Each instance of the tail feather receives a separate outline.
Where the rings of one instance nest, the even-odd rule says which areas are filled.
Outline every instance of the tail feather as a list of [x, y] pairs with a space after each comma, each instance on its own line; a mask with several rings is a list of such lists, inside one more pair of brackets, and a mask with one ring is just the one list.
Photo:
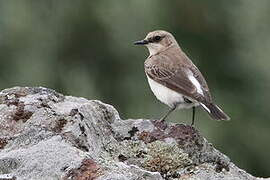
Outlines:
[[218, 106], [212, 103], [209, 103], [205, 104], [201, 103], [201, 107], [207, 112], [208, 112], [208, 113], [212, 119], [217, 120], [230, 120], [230, 117], [223, 112]]

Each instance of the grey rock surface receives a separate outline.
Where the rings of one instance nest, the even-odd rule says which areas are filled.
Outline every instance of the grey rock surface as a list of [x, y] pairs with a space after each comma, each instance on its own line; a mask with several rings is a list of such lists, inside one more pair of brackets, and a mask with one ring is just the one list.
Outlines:
[[171, 180], [177, 179], [210, 180], [250, 180], [257, 179], [234, 165], [229, 158], [217, 150], [192, 126], [181, 124], [172, 124], [155, 120], [137, 119], [121, 120], [118, 113], [112, 106], [99, 101], [69, 96], [65, 96], [50, 89], [39, 87], [15, 87], [0, 92], [0, 180], [22, 179], [45, 180], [69, 179], [82, 180]]

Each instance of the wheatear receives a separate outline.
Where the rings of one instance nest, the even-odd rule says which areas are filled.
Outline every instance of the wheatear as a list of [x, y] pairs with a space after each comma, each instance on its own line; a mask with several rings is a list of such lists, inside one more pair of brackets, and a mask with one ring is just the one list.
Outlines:
[[144, 40], [135, 42], [136, 45], [145, 45], [148, 49], [150, 54], [144, 63], [145, 71], [150, 87], [157, 99], [169, 106], [170, 110], [161, 119], [162, 121], [166, 119], [169, 114], [176, 109], [189, 108], [193, 108], [192, 125], [194, 124], [195, 110], [195, 106], [201, 106], [209, 114], [212, 119], [219, 120], [228, 120], [230, 119], [218, 106], [213, 103], [208, 86], [202, 74], [198, 69], [181, 49], [177, 42], [171, 33], [160, 30], [149, 32]]

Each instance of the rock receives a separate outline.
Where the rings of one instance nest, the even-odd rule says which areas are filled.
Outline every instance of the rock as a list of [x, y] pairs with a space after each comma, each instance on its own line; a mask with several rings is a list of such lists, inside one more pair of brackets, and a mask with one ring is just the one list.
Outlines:
[[195, 128], [188, 125], [167, 123], [154, 120], [136, 119], [121, 120], [118, 113], [112, 106], [99, 101], [69, 96], [65, 96], [50, 89], [39, 87], [34, 88], [26, 87], [16, 87], [1, 91], [0, 96], [0, 180], [17, 179], [17, 180], [26, 179], [48, 180], [59, 179], [67, 180], [71, 179], [80, 180], [153, 180], [193, 179], [195, 180], [204, 179], [218, 180], [223, 179], [246, 180], [257, 179], [234, 165], [229, 158], [214, 148]]

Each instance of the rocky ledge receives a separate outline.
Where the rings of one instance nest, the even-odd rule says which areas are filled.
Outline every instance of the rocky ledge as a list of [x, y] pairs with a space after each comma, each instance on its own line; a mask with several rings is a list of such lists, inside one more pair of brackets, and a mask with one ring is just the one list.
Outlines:
[[24, 179], [50, 180], [57, 179], [67, 180], [71, 179], [78, 180], [162, 180], [185, 179], [202, 180], [206, 179], [217, 180], [223, 179], [244, 180], [259, 179], [250, 175], [233, 164], [228, 157], [216, 150], [195, 128], [188, 125], [180, 124], [163, 123], [156, 120], [138, 119], [121, 120], [117, 111], [111, 105], [105, 104], [97, 100], [89, 100], [77, 97], [65, 96], [50, 89], [39, 87], [15, 87], [0, 92], [0, 179], [8, 180], [15, 179], [19, 180]]

